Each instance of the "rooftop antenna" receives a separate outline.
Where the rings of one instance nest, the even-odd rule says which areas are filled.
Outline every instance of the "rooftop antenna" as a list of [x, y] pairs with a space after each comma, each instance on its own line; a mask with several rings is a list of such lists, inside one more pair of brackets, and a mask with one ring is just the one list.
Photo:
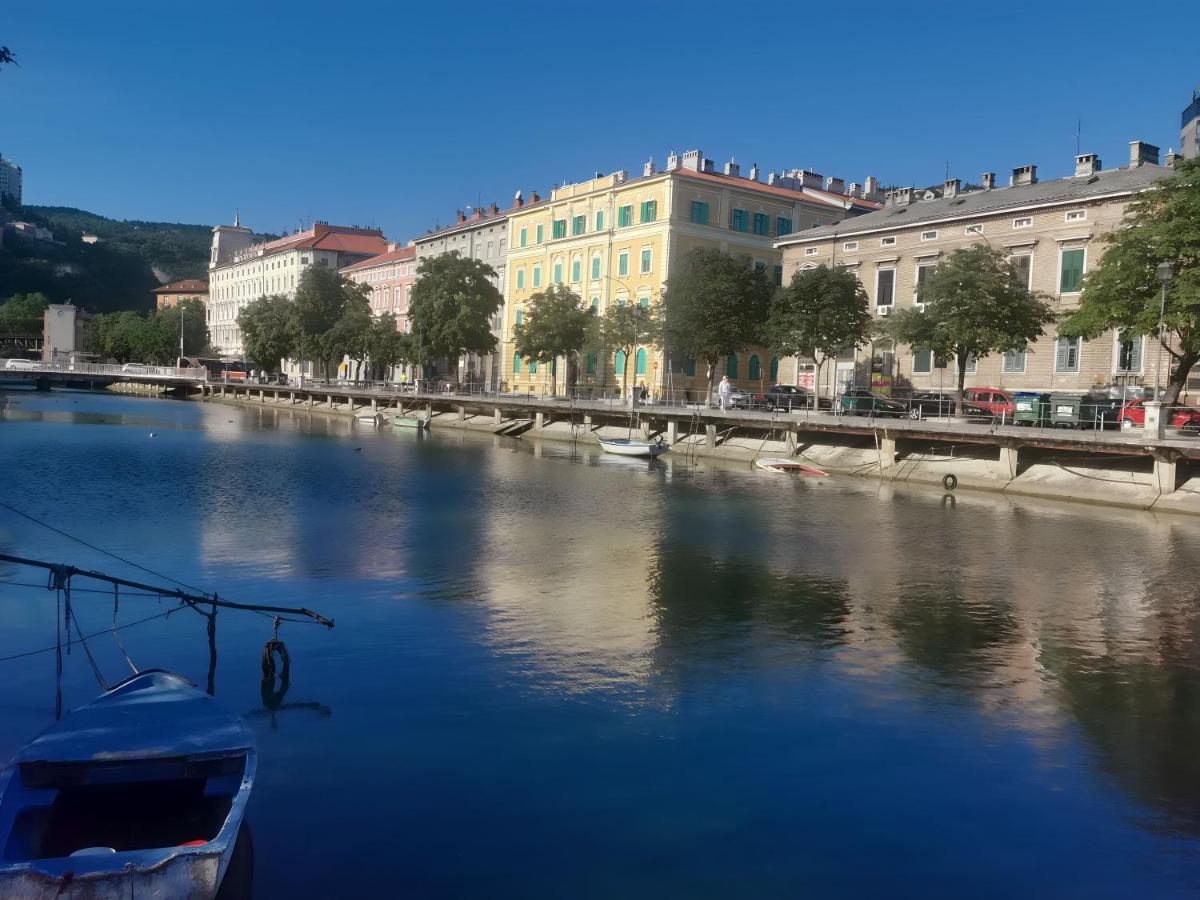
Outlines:
[[950, 181], [950, 172], [951, 170], [950, 165], [950, 161], [947, 160], [945, 163], [945, 181]]
[[1080, 155], [1081, 149], [1081, 118], [1077, 118], [1077, 125], [1074, 134], [1076, 146], [1076, 156]]

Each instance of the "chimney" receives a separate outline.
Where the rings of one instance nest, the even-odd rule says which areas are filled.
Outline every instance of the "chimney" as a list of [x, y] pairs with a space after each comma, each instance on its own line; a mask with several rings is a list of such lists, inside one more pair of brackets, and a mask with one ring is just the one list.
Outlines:
[[714, 165], [712, 160], [705, 158], [703, 161], [703, 166], [702, 171], [706, 173], [714, 173]]
[[684, 152], [683, 159], [683, 167], [694, 172], [699, 172], [703, 170], [703, 156], [700, 150], [690, 150]]
[[667, 160], [666, 167], [666, 171], [674, 171], [680, 167], [680, 158], [672, 148], [669, 153]]
[[829, 176], [825, 182], [825, 189], [832, 193], [841, 194], [845, 194], [845, 180], [837, 177]]
[[471, 220], [477, 220], [483, 217], [483, 210], [480, 206], [472, 208], [471, 217], [470, 215]]
[[801, 170], [798, 174], [803, 187], [811, 187], [819, 189], [823, 187], [824, 180], [820, 174], [807, 170]]
[[753, 163], [749, 173], [749, 179], [756, 182], [759, 180], [759, 171], [757, 163]]
[[740, 173], [740, 168], [738, 164], [732, 159], [724, 165], [723, 172], [726, 176], [739, 177]]
[[862, 186], [858, 183], [850, 183], [848, 190], [848, 195], [852, 197], [861, 197], [862, 193]]
[[873, 199], [879, 194], [879, 184], [878, 179], [874, 176], [867, 176], [865, 180], [863, 191], [864, 196], [868, 198]]
[[655, 164], [652, 157], [643, 165], [643, 177], [653, 176], [656, 172]]
[[995, 188], [996, 173], [992, 172], [983, 172], [981, 178], [984, 190], [991, 190]]
[[618, 170], [613, 173], [614, 183], [617, 184], [622, 184], [626, 182], [628, 178], [628, 172], [625, 170]]
[[1075, 175], [1078, 177], [1084, 177], [1093, 175], [1100, 171], [1102, 164], [1100, 159], [1095, 153], [1089, 153], [1076, 156], [1075, 161]]
[[1031, 185], [1037, 183], [1036, 170], [1036, 165], [1025, 165], [1025, 166], [1014, 168], [1010, 177], [1010, 187]]
[[494, 215], [498, 214], [499, 210], [498, 205], [493, 201], [489, 206], [487, 210], [489, 215]]
[[887, 205], [894, 206], [908, 206], [912, 201], [913, 190], [911, 186], [902, 188], [897, 188], [887, 193]]
[[522, 193], [519, 189], [515, 194], [513, 204], [514, 208], [519, 208], [525, 204], [523, 198]]
[[529, 202], [532, 203], [537, 203], [541, 199], [536, 191], [532, 191]]
[[465, 213], [461, 210], [456, 210], [456, 222], [461, 223], [466, 221], [466, 217]]
[[771, 171], [768, 175], [767, 185], [774, 186], [778, 183], [779, 176], [775, 171]]
[[949, 179], [944, 182], [943, 198], [951, 198], [957, 196], [960, 190], [961, 184], [960, 179]]
[[1130, 146], [1130, 169], [1146, 165], [1159, 165], [1159, 147], [1140, 141], [1131, 141]]
[[1172, 150], [1174, 149], [1169, 149], [1166, 155], [1164, 163], [1165, 167], [1174, 169], [1178, 161], [1181, 157]]

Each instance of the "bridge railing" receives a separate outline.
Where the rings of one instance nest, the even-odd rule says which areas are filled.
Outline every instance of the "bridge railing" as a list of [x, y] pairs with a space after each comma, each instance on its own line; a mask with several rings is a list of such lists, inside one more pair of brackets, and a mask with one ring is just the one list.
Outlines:
[[200, 368], [145, 365], [133, 363], [122, 365], [67, 361], [44, 362], [21, 359], [12, 361], [14, 366], [9, 366], [10, 359], [0, 359], [0, 371], [6, 370], [10, 373], [57, 373], [91, 375], [131, 380], [164, 378], [195, 381], [207, 381], [207, 370]]

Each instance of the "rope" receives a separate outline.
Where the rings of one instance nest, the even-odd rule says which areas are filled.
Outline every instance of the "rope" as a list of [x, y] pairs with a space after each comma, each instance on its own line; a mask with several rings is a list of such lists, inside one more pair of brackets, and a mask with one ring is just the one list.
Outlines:
[[56, 589], [56, 621], [55, 625], [56, 637], [56, 644], [54, 648], [56, 652], [56, 692], [55, 715], [56, 721], [61, 718], [62, 700], [62, 663], [61, 640], [61, 592]]
[[74, 621], [75, 628], [81, 642], [82, 646], [96, 678], [102, 690], [107, 690], [109, 686], [103, 676], [86, 642], [79, 625], [78, 616]]
[[[58, 668], [58, 673], [61, 677], [61, 633], [56, 624], [56, 636], [59, 640], [58, 644], [46, 647], [14, 654], [0, 658], [0, 662], [26, 658], [40, 654], [58, 650], [59, 655]], [[118, 627], [122, 630], [160, 618], [164, 618], [183, 608], [182, 605], [160, 613], [127, 623]], [[90, 639], [104, 634], [105, 630], [88, 634], [85, 638]]]
[[119, 605], [119, 586], [115, 584], [113, 586], [114, 600], [111, 632], [114, 640], [134, 675], [138, 673], [138, 669], [130, 657], [124, 645], [119, 636], [118, 631], [117, 621]]

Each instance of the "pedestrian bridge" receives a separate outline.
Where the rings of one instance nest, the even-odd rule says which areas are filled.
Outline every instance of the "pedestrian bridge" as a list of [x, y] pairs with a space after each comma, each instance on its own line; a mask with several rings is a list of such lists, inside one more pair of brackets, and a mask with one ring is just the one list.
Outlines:
[[185, 368], [136, 364], [104, 364], [66, 361], [54, 362], [42, 362], [23, 359], [0, 359], [0, 386], [28, 386], [41, 390], [47, 390], [54, 386], [86, 388], [104, 387], [119, 382], [183, 389], [204, 383], [209, 379], [205, 368]]

